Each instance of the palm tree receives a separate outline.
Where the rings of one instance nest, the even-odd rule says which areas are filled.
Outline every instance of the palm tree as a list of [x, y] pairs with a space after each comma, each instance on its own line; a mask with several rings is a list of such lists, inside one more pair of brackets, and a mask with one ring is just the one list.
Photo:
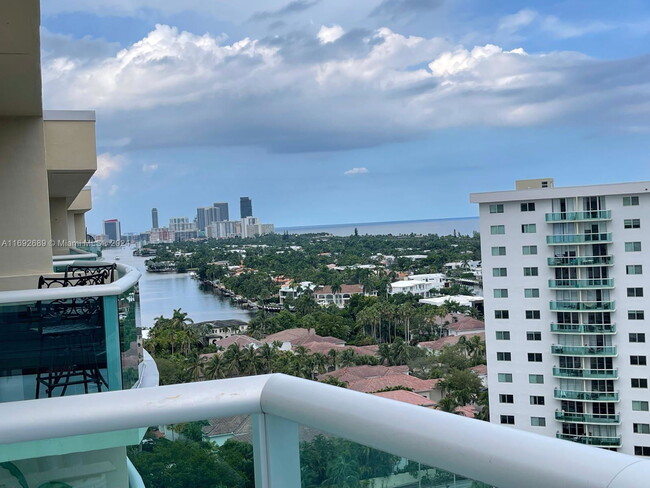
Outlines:
[[446, 396], [439, 401], [436, 408], [442, 411], [451, 413], [455, 413], [455, 409], [459, 406], [456, 402], [454, 398], [450, 396]]
[[327, 372], [327, 357], [320, 353], [315, 353], [311, 356], [313, 368], [313, 376]]
[[351, 349], [345, 349], [342, 353], [340, 363], [341, 367], [348, 367], [353, 366], [356, 364], [355, 359], [355, 354], [353, 350]]
[[238, 343], [233, 343], [227, 348], [223, 354], [223, 359], [226, 364], [226, 370], [229, 375], [243, 375], [243, 352]]
[[186, 364], [185, 373], [191, 381], [195, 382], [200, 380], [203, 374], [204, 361], [200, 357], [199, 353], [195, 351], [194, 353], [185, 359]]
[[220, 353], [216, 353], [210, 358], [204, 366], [204, 372], [206, 379], [214, 380], [217, 379], [221, 379], [226, 377], [226, 365]]
[[338, 351], [335, 349], [330, 349], [330, 350], [327, 354], [327, 359], [328, 357], [331, 366], [334, 370], [337, 369], [338, 363], [337, 361], [338, 357]]
[[243, 348], [242, 351], [242, 362], [243, 372], [246, 375], [258, 375], [262, 367], [261, 363], [261, 358], [257, 354], [257, 352], [254, 347], [251, 345]]
[[273, 362], [277, 355], [277, 348], [274, 344], [272, 347], [269, 343], [265, 343], [257, 349], [257, 353], [259, 357], [261, 363], [262, 371], [265, 373], [273, 373]]
[[342, 288], [342, 286], [341, 282], [337, 280], [331, 285], [331, 289], [333, 298], [333, 302], [336, 304], [337, 303], [336, 299], [336, 295], [341, 292]]
[[393, 366], [392, 355], [392, 351], [388, 343], [383, 343], [379, 345], [378, 353], [380, 364], [389, 366]]

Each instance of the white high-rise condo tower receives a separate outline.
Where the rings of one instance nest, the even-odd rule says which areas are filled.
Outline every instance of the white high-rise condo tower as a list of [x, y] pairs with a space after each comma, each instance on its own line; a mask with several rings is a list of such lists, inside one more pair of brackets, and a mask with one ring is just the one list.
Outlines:
[[650, 456], [650, 399], [648, 362], [650, 335], [645, 317], [650, 269], [650, 182], [642, 182], [558, 188], [548, 179], [517, 181], [516, 190], [471, 194], [471, 201], [479, 204], [482, 258], [484, 274], [486, 334], [488, 357], [490, 408], [492, 422], [585, 444], [643, 456]]

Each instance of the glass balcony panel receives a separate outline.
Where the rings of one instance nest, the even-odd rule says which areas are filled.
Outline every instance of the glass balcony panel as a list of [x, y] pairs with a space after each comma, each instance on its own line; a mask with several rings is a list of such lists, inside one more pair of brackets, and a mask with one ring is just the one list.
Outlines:
[[617, 351], [616, 346], [578, 346], [556, 345], [552, 345], [551, 350], [552, 354], [562, 355], [583, 356], [617, 356]]
[[614, 279], [552, 279], [548, 281], [549, 288], [594, 288], [598, 289], [607, 288], [612, 288], [614, 285]]
[[554, 389], [554, 397], [557, 399], [576, 400], [592, 402], [619, 402], [619, 393], [617, 392], [580, 391], [558, 389]]
[[103, 302], [101, 297], [86, 297], [82, 298], [66, 298], [50, 301], [37, 301], [26, 303], [0, 305], [0, 402], [14, 401], [55, 396], [72, 395], [107, 390], [107, 362]]
[[545, 216], [547, 222], [586, 221], [611, 220], [611, 210], [595, 210], [593, 211], [567, 212], [560, 212], [546, 213]]
[[207, 420], [163, 426], [148, 429], [141, 444], [127, 448], [127, 455], [142, 478], [145, 487], [177, 486], [188, 487], [255, 487], [251, 418], [248, 414], [234, 417]]
[[553, 376], [558, 377], [593, 379], [617, 379], [618, 377], [617, 369], [587, 369], [565, 368], [553, 367]]
[[553, 235], [547, 236], [547, 244], [553, 245], [576, 244], [606, 243], [612, 242], [612, 233], [590, 233], [588, 234], [573, 234]]
[[139, 305], [139, 295], [136, 284], [135, 286], [126, 291], [118, 297], [118, 314], [120, 345], [122, 372], [122, 389], [132, 388], [138, 382], [139, 376], [139, 364], [143, 361], [142, 340], [142, 336], [140, 324]]
[[621, 440], [620, 436], [614, 437], [586, 436], [580, 436], [571, 434], [567, 434], [557, 433], [556, 436], [557, 438], [567, 440], [578, 443], [588, 445], [602, 447], [621, 447]]
[[555, 323], [551, 323], [551, 331], [555, 333], [584, 334], [611, 334], [616, 333], [616, 324], [577, 324]]
[[582, 256], [578, 257], [576, 256], [572, 257], [558, 256], [546, 259], [549, 266], [609, 266], [614, 264], [613, 256], [609, 255], [605, 256]]
[[300, 432], [300, 457], [302, 484], [304, 488], [381, 486], [392, 487], [462, 487], [479, 486], [483, 488], [490, 488], [490, 486], [441, 469], [420, 464], [416, 462], [327, 434], [301, 425]]
[[615, 301], [550, 301], [550, 311], [615, 311]]
[[592, 414], [571, 412], [559, 411], [555, 411], [555, 419], [562, 422], [599, 424], [620, 424], [620, 414]]

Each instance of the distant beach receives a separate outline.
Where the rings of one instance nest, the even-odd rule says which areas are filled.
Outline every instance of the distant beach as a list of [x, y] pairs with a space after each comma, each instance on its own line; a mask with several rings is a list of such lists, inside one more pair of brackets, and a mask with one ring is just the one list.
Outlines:
[[479, 217], [465, 217], [463, 218], [431, 219], [423, 220], [376, 222], [322, 225], [314, 226], [276, 227], [276, 233], [282, 233], [286, 231], [295, 234], [318, 233], [327, 233], [339, 236], [346, 236], [354, 234], [355, 227], [360, 235], [385, 235], [390, 234], [394, 235], [407, 234], [428, 234], [449, 235], [455, 232], [466, 235], [470, 235], [474, 232], [479, 230]]

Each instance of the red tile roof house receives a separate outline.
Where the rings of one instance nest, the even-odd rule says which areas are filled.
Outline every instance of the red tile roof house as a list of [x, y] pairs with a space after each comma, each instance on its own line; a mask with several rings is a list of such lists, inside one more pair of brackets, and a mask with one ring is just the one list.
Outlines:
[[440, 324], [447, 324], [446, 328], [450, 336], [476, 334], [485, 331], [485, 323], [482, 321], [467, 315], [461, 314], [449, 314], [437, 321]]
[[[455, 336], [446, 336], [434, 341], [426, 341], [418, 343], [417, 345], [430, 351], [440, 351], [444, 346], [449, 345], [453, 345], [458, 343], [462, 335], [457, 335]], [[485, 332], [478, 333], [462, 334], [468, 339], [475, 336], [479, 336], [484, 342], [485, 338]]]
[[405, 390], [396, 390], [392, 391], [373, 393], [373, 395], [415, 405], [431, 408], [435, 408], [436, 403], [423, 396], [413, 392]]
[[399, 374], [395, 375], [388, 375], [381, 377], [355, 380], [348, 383], [348, 388], [352, 390], [368, 393], [375, 393], [389, 388], [400, 387], [408, 388], [417, 393], [434, 402], [438, 402], [442, 397], [442, 391], [438, 387], [439, 379], [434, 379], [424, 380], [408, 375]]
[[374, 366], [368, 365], [364, 365], [360, 366], [356, 366], [341, 368], [335, 371], [323, 374], [318, 377], [319, 381], [332, 377], [342, 381], [348, 382], [363, 379], [375, 378], [390, 375], [396, 375], [400, 374], [407, 375], [409, 374], [409, 370], [408, 366], [388, 366], [378, 365]]
[[349, 301], [352, 295], [357, 294], [364, 294], [363, 286], [359, 284], [355, 284], [351, 285], [343, 284], [340, 291], [336, 293], [332, 293], [332, 286], [325, 286], [319, 287], [314, 290], [313, 296], [317, 303], [322, 306], [326, 306], [332, 304], [332, 303], [336, 305], [340, 308], [344, 308]]
[[231, 345], [236, 343], [241, 347], [249, 347], [251, 346], [256, 349], [263, 344], [259, 341], [251, 337], [244, 335], [233, 335], [221, 340], [215, 341], [214, 345], [221, 348], [226, 349]]
[[377, 356], [378, 352], [378, 346], [346, 346], [344, 340], [330, 336], [318, 336], [313, 329], [297, 328], [292, 328], [268, 336], [261, 341], [271, 343], [278, 341], [282, 343], [281, 350], [291, 350], [301, 346], [305, 347], [313, 353], [317, 353], [326, 354], [333, 349], [340, 352], [346, 349], [351, 349], [356, 355], [368, 355]]

